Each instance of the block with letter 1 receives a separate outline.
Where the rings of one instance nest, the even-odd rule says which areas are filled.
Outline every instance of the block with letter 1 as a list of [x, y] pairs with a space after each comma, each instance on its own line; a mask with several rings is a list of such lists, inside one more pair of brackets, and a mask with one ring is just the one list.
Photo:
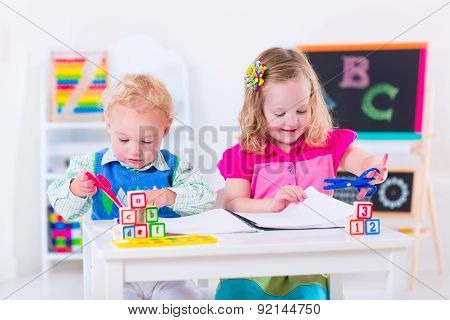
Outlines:
[[365, 228], [364, 221], [365, 220], [359, 219], [353, 219], [349, 220], [349, 233], [352, 235], [364, 235], [364, 230], [365, 232], [364, 226]]

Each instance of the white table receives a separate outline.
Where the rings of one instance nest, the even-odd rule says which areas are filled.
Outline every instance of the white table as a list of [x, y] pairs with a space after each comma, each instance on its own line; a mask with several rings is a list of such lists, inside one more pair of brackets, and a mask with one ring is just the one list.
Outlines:
[[310, 274], [330, 274], [330, 298], [335, 299], [342, 299], [342, 274], [384, 271], [388, 272], [386, 283], [388, 294], [387, 298], [400, 299], [405, 297], [408, 279], [406, 262], [408, 249], [412, 243], [412, 238], [398, 232], [384, 228], [379, 236], [359, 236], [353, 238], [340, 229], [297, 231], [273, 231], [261, 233], [233, 234], [216, 235], [219, 239], [218, 244], [151, 248], [119, 249], [111, 243], [112, 235], [111, 230], [104, 232], [113, 224], [109, 221], [95, 221], [85, 218], [83, 226], [84, 246], [84, 287], [86, 299], [123, 299], [123, 282], [168, 280], [201, 279]]

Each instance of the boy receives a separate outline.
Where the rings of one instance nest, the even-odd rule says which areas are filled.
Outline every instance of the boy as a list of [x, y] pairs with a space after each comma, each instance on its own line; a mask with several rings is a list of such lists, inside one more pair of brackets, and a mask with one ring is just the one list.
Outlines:
[[[69, 220], [75, 219], [83, 215], [92, 207], [92, 220], [110, 220], [118, 217], [118, 210], [111, 200], [98, 190], [85, 174], [86, 171], [104, 175], [111, 183], [113, 191], [124, 204], [126, 192], [133, 190], [146, 190], [148, 204], [160, 207], [159, 213], [160, 217], [178, 217], [199, 213], [209, 208], [215, 202], [215, 192], [203, 182], [198, 173], [192, 169], [186, 161], [179, 161], [178, 157], [165, 150], [160, 150], [162, 139], [168, 134], [172, 121], [173, 106], [171, 97], [164, 85], [152, 76], [140, 74], [131, 74], [125, 76], [122, 82], [107, 88], [103, 94], [104, 113], [106, 128], [111, 140], [111, 147], [94, 153], [72, 158], [65, 178], [57, 180], [49, 186], [48, 193], [50, 201], [55, 210]], [[171, 282], [146, 282], [125, 284], [125, 299], [201, 299], [200, 291], [192, 281], [175, 281]]]

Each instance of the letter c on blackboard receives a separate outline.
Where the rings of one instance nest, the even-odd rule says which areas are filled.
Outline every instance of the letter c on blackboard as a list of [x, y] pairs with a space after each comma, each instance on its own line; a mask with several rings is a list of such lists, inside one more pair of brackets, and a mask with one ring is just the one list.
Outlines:
[[362, 102], [362, 112], [370, 118], [377, 121], [386, 121], [390, 122], [392, 120], [393, 112], [393, 108], [386, 109], [384, 110], [378, 109], [374, 106], [373, 101], [375, 97], [381, 94], [387, 94], [391, 100], [394, 100], [399, 91], [399, 89], [388, 83], [379, 83], [369, 88], [363, 97]]

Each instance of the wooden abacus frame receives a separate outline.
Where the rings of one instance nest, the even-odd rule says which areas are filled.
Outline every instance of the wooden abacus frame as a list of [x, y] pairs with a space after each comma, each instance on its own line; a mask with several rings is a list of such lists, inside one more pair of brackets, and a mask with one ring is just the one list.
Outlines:
[[[49, 75], [49, 80], [51, 92], [50, 93], [50, 115], [49, 119], [51, 122], [62, 121], [99, 121], [103, 120], [103, 113], [87, 114], [79, 114], [75, 113], [67, 114], [62, 114], [58, 113], [57, 96], [55, 73], [55, 66], [53, 62], [56, 56], [62, 56], [66, 55], [71, 56], [77, 55], [71, 51], [65, 52], [54, 51], [56, 52], [51, 52], [51, 63]], [[79, 53], [83, 56], [96, 55], [102, 55], [105, 59], [105, 69], [108, 70], [108, 55], [107, 51], [84, 51]], [[88, 60], [86, 63], [90, 63]]]

